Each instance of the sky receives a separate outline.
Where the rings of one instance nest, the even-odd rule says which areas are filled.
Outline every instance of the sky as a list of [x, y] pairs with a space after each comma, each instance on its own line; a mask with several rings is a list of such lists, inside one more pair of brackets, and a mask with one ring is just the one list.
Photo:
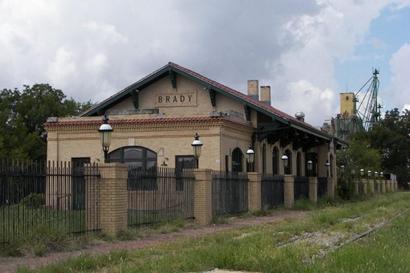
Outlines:
[[290, 114], [302, 111], [306, 114], [306, 121], [318, 126], [339, 112], [338, 92], [357, 91], [370, 76], [374, 68], [380, 69], [380, 100], [385, 111], [396, 107], [400, 109], [410, 108], [410, 0], [206, 0], [125, 0], [119, 1], [93, 0], [0, 0], [0, 88], [20, 88], [37, 83], [50, 83], [53, 87], [63, 90], [66, 95], [80, 101], [100, 101], [171, 61], [179, 64], [245, 93], [247, 79], [258, 79], [260, 84], [272, 86], [272, 105]]

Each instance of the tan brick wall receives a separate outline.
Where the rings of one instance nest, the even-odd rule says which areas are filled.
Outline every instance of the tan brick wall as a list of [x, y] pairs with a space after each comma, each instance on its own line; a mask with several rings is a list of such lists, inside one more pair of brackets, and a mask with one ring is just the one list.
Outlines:
[[101, 176], [100, 193], [100, 209], [101, 229], [103, 233], [115, 235], [119, 232], [127, 229], [127, 211], [128, 207], [127, 190], [127, 186], [128, 170], [126, 164], [114, 163], [106, 163], [99, 166]]
[[207, 225], [211, 223], [212, 219], [212, 171], [208, 169], [198, 169], [194, 171], [195, 178], [194, 187], [194, 215], [196, 223], [203, 225]]
[[260, 173], [253, 172], [249, 172], [248, 175], [248, 180], [249, 178], [248, 185], [248, 209], [251, 211], [257, 211], [261, 209], [261, 179], [262, 177]]
[[294, 176], [290, 175], [285, 175], [284, 178], [284, 204], [286, 208], [292, 208], [294, 205]]

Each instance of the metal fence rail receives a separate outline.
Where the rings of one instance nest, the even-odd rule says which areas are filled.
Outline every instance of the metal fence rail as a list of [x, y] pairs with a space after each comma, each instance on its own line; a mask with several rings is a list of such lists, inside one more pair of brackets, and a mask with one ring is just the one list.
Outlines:
[[214, 171], [212, 175], [212, 201], [213, 215], [236, 214], [242, 212], [248, 211], [248, 176], [244, 173], [220, 172]]
[[80, 233], [99, 229], [98, 199], [99, 183], [99, 173], [97, 164], [74, 166], [69, 162], [41, 162], [1, 161], [0, 166], [0, 243], [10, 242], [22, 239], [26, 236], [31, 236], [41, 229], [48, 229], [67, 234]]
[[261, 185], [261, 206], [263, 210], [271, 209], [271, 208], [285, 204], [284, 203], [284, 177], [282, 176], [266, 174], [262, 176]]
[[318, 182], [317, 193], [317, 197], [320, 198], [325, 197], [327, 193], [327, 181], [328, 183], [327, 177], [319, 177], [317, 178]]
[[136, 226], [146, 224], [151, 224], [168, 220], [193, 218], [193, 190], [195, 178], [192, 170], [177, 170], [169, 168], [155, 168], [148, 170], [143, 170], [139, 167], [130, 165], [128, 169], [128, 226]]
[[302, 199], [309, 199], [309, 182], [308, 177], [296, 176], [294, 179], [294, 198], [295, 200]]

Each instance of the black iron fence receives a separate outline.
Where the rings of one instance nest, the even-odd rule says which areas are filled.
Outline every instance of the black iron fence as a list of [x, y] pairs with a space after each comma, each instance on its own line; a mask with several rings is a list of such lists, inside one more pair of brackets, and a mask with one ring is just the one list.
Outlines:
[[279, 206], [284, 204], [284, 176], [273, 175], [263, 174], [261, 182], [261, 206], [263, 210], [271, 209], [271, 208]]
[[296, 176], [294, 179], [294, 198], [295, 200], [302, 199], [309, 199], [309, 182], [308, 177], [300, 176]]
[[212, 175], [212, 201], [213, 215], [234, 214], [247, 211], [248, 209], [248, 178], [246, 173], [237, 173], [221, 171], [222, 172], [214, 171]]
[[99, 180], [98, 166], [94, 164], [90, 165], [78, 165], [74, 166], [69, 162], [51, 162], [45, 163], [13, 161], [1, 161], [0, 166], [0, 242], [9, 242], [21, 239], [27, 236], [31, 236], [40, 230], [50, 229], [60, 233], [70, 234], [98, 230], [99, 226], [98, 202]]
[[128, 226], [135, 226], [177, 219], [193, 218], [193, 197], [194, 183], [195, 179], [192, 170], [177, 170], [169, 168], [153, 168], [148, 170], [144, 170], [137, 166], [130, 165], [128, 169]]
[[328, 181], [327, 177], [319, 177], [317, 178], [318, 182], [317, 193], [317, 197], [320, 198], [325, 197], [327, 193], [327, 187]]

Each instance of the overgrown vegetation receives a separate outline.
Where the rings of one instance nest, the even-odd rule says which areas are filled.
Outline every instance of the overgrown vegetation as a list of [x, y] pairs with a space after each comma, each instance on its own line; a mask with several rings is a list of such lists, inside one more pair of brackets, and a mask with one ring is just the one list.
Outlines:
[[[403, 272], [399, 270], [410, 266], [410, 260], [405, 249], [408, 245], [409, 232], [410, 222], [398, 220], [394, 225], [394, 232], [383, 231], [379, 234], [364, 241], [352, 244], [337, 250], [335, 246], [347, 240], [356, 234], [364, 232], [401, 212], [406, 212], [410, 205], [410, 193], [393, 193], [379, 196], [366, 201], [334, 204], [333, 206], [311, 211], [309, 216], [302, 219], [286, 220], [278, 224], [269, 224], [223, 232], [199, 238], [181, 240], [146, 249], [111, 254], [110, 262], [105, 261], [110, 257], [106, 255], [94, 257], [85, 256], [49, 266], [33, 271], [23, 269], [19, 272], [39, 272], [43, 273], [62, 272], [198, 272], [215, 268], [220, 268], [258, 272]], [[385, 243], [389, 252], [388, 257], [396, 255], [395, 260], [401, 260], [396, 264], [386, 262]], [[405, 214], [406, 219], [410, 219], [409, 213]], [[372, 257], [365, 257], [371, 253]], [[356, 254], [358, 258], [351, 258]], [[379, 269], [373, 265], [380, 265]], [[372, 247], [377, 248], [370, 251]]]

